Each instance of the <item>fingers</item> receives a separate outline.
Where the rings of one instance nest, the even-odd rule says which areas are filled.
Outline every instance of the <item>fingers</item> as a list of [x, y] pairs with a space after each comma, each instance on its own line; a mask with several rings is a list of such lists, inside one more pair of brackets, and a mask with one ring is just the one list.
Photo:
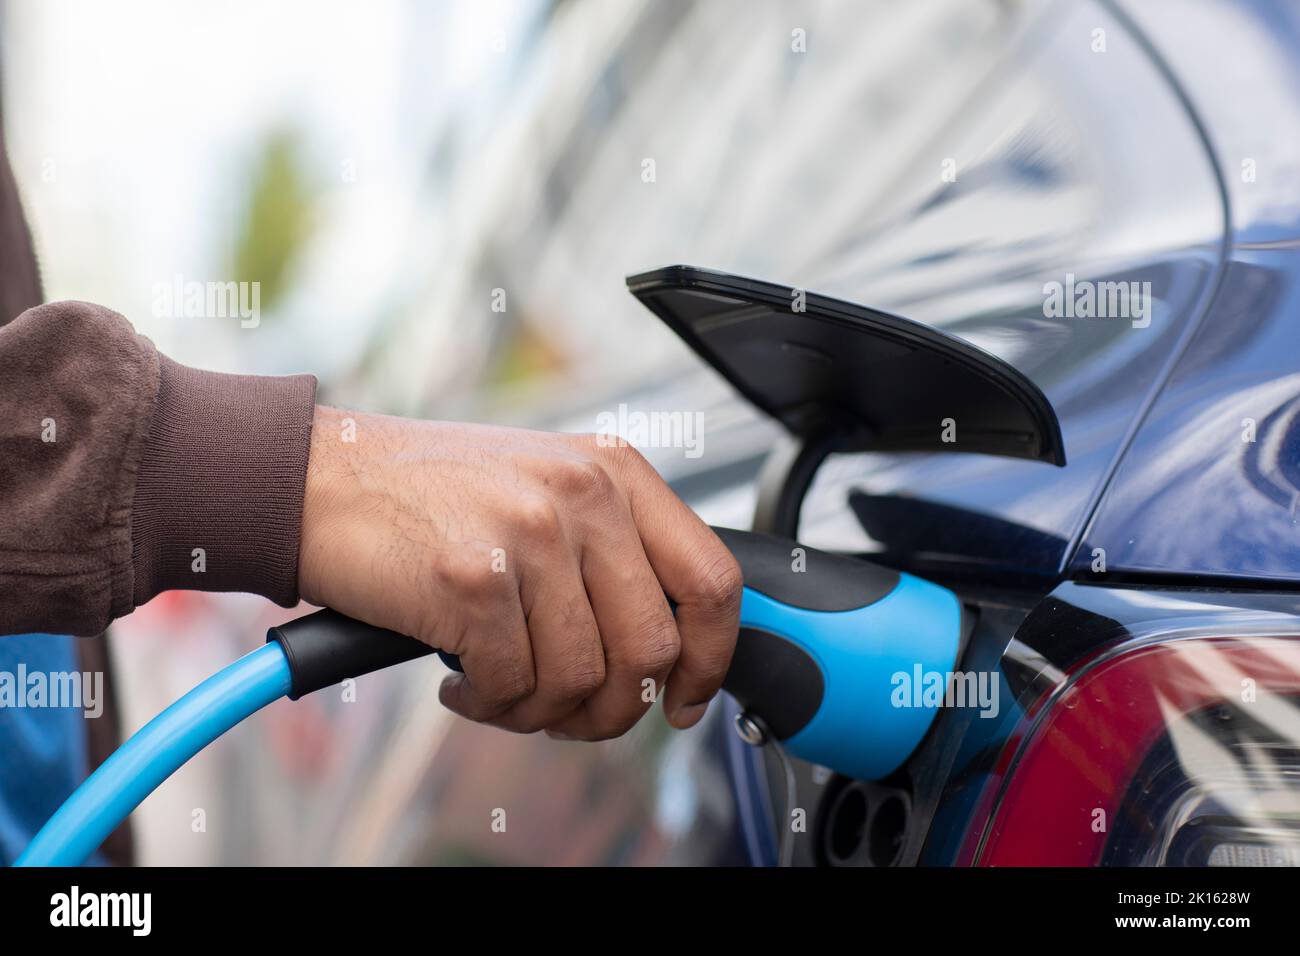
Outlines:
[[600, 634], [576, 560], [569, 551], [554, 549], [536, 570], [526, 575], [521, 591], [537, 678], [535, 691], [488, 723], [518, 733], [531, 733], [554, 725], [577, 708], [606, 682], [606, 662]]
[[471, 720], [482, 722], [491, 721], [534, 692], [536, 683], [533, 654], [527, 622], [520, 604], [517, 579], [512, 575], [495, 573], [485, 562], [486, 573], [480, 571], [476, 560], [455, 571], [451, 593], [459, 603], [454, 613], [448, 612], [429, 635], [421, 635], [430, 645], [458, 652], [464, 673], [448, 675], [440, 687], [439, 697], [444, 706]]
[[591, 528], [582, 556], [582, 572], [605, 653], [605, 681], [569, 716], [550, 728], [557, 735], [586, 740], [605, 739], [621, 735], [633, 726], [653, 703], [678, 659], [680, 640], [674, 619], [661, 587], [645, 555], [631, 516], [623, 509], [620, 520], [599, 523]]
[[665, 593], [677, 603], [676, 627], [680, 637], [680, 652], [668, 678], [663, 701], [666, 717], [673, 726], [685, 729], [702, 718], [708, 702], [720, 689], [735, 648], [743, 579], [737, 562], [715, 534], [663, 482], [640, 454], [629, 448], [617, 448], [615, 457], [646, 557]]
[[464, 673], [454, 673], [445, 678], [439, 690], [440, 701], [447, 708], [468, 719], [479, 722], [490, 722], [501, 716], [519, 701], [532, 694], [536, 686], [532, 655], [526, 623], [521, 612], [516, 625], [503, 632], [499, 630], [490, 640], [478, 642], [472, 650], [459, 656]]

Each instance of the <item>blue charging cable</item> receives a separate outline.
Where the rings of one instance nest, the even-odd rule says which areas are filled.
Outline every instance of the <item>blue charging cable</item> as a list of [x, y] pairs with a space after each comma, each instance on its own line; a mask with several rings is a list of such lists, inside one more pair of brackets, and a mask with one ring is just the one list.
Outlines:
[[253, 713], [290, 692], [292, 674], [280, 644], [271, 642], [222, 669], [162, 712], [119, 748], [84, 782], [42, 828], [15, 862], [15, 866], [74, 866], [82, 864], [108, 836], [156, 787], [199, 751]]

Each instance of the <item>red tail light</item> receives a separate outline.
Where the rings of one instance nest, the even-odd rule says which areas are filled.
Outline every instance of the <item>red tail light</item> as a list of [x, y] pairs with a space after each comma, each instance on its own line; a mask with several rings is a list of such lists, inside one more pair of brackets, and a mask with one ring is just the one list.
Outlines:
[[1002, 786], [980, 840], [972, 849], [977, 866], [1135, 864], [1300, 865], [1300, 639], [1275, 637], [1191, 638], [1146, 645], [1094, 660], [1073, 672], [1038, 710], [1026, 732], [1009, 743]]

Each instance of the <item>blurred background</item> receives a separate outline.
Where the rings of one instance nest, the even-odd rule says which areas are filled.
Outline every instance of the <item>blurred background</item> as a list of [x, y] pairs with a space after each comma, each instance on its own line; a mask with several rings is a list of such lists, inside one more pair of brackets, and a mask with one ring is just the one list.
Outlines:
[[[1094, 22], [1079, 4], [969, 0], [824, 2], [621, 0], [377, 0], [365, 3], [0, 0], [4, 109], [13, 165], [32, 220], [48, 298], [82, 298], [114, 307], [178, 361], [224, 371], [318, 374], [321, 401], [389, 413], [595, 431], [599, 412], [618, 408], [703, 411], [706, 455], [694, 463], [679, 448], [644, 451], [709, 522], [746, 527], [754, 503], [751, 478], [777, 435], [625, 290], [624, 276], [671, 263], [692, 263], [816, 290], [954, 329], [1049, 384], [1063, 355], [1122, 346], [1109, 328], [1042, 322], [1041, 276], [1094, 269], [1166, 243], [1192, 248], [1222, 231], [1201, 153], [1183, 125], [1133, 130], [1111, 117], [1110, 135], [1149, 137], [1161, 145], [1111, 168], [1093, 137], [1108, 93], [1079, 96], [1067, 65]], [[654, 711], [626, 738], [593, 747], [520, 737], [452, 720], [436, 703], [442, 664], [430, 659], [360, 680], [354, 701], [333, 692], [274, 706], [207, 750], [148, 799], [134, 819], [143, 863], [720, 863], [710, 845], [732, 825], [732, 793], [693, 756], [719, 720], [678, 735]], [[267, 625], [297, 615], [248, 596], [167, 593], [113, 627], [119, 691], [129, 732], [213, 670], [259, 643]], [[259, 281], [260, 322], [159, 315], [157, 288], [177, 281]], [[822, 520], [815, 507], [807, 522], [812, 544], [866, 547], [857, 523]], [[1116, 54], [1102, 83], [1121, 97], [1151, 66]], [[1157, 316], [1195, 291], [1157, 284]], [[1012, 318], [1044, 326], [1032, 337], [998, 334]], [[966, 481], [978, 457], [953, 471], [954, 486]], [[510, 821], [504, 834], [490, 827], [496, 809]], [[1089, 453], [1085, 426], [1070, 455]], [[1036, 35], [1049, 6], [1056, 30]], [[1170, 167], [1161, 158], [1183, 149], [1188, 160]]]

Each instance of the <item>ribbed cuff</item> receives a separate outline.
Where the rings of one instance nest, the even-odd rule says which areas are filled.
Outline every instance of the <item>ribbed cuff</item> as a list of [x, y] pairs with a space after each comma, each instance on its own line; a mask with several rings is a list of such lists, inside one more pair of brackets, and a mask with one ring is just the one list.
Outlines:
[[160, 384], [148, 438], [137, 476], [131, 526], [134, 574], [134, 603], [139, 606], [163, 590], [241, 591], [259, 594], [285, 607], [296, 603], [300, 532], [316, 384], [314, 376], [268, 377], [224, 374], [189, 368], [160, 355]]

